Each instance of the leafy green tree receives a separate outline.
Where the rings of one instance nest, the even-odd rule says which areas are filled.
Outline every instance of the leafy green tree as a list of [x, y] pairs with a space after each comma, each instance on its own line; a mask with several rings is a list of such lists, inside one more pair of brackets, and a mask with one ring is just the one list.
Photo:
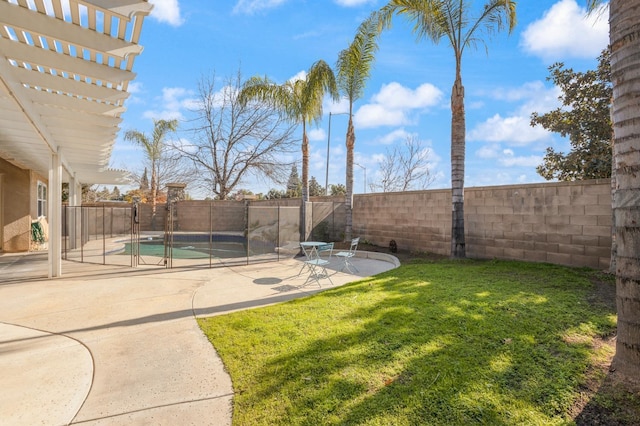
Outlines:
[[451, 95], [451, 109], [452, 115], [451, 138], [452, 213], [451, 256], [455, 258], [462, 258], [466, 257], [464, 227], [464, 178], [466, 129], [465, 124], [464, 97], [464, 88], [461, 75], [464, 49], [484, 42], [478, 33], [483, 32], [489, 36], [507, 26], [510, 33], [516, 25], [516, 0], [486, 0], [479, 8], [473, 8], [473, 2], [460, 0], [392, 0], [381, 8], [379, 12], [375, 12], [368, 18], [377, 21], [378, 32], [391, 27], [393, 15], [400, 15], [413, 23], [413, 31], [419, 39], [428, 38], [437, 43], [443, 38], [448, 41], [453, 50], [455, 61], [455, 78]]
[[159, 168], [165, 148], [165, 139], [168, 134], [177, 130], [178, 124], [178, 120], [154, 120], [154, 128], [151, 137], [142, 132], [135, 130], [130, 130], [126, 132], [124, 137], [126, 141], [131, 141], [140, 146], [144, 149], [144, 153], [151, 166], [151, 180], [150, 185], [152, 205], [152, 217], [155, 217], [159, 186], [158, 182]]
[[98, 187], [94, 185], [86, 184], [82, 184], [81, 187], [82, 196], [81, 194], [82, 202], [83, 203], [95, 203], [97, 200], [97, 193]]
[[247, 197], [256, 198], [254, 193], [250, 190], [246, 189], [239, 189], [233, 193], [228, 195], [226, 199], [233, 200], [239, 200], [243, 199]]
[[140, 179], [140, 182], [139, 189], [145, 191], [149, 190], [148, 169], [145, 167], [143, 174]]
[[318, 182], [314, 176], [312, 176], [309, 182], [309, 195], [312, 196], [321, 196], [325, 195], [325, 190]]
[[98, 191], [97, 194], [96, 194], [99, 201], [105, 201], [110, 199], [110, 192], [106, 186], [103, 186], [102, 190]]
[[148, 191], [145, 191], [141, 189], [134, 189], [126, 192], [123, 197], [124, 201], [129, 202], [127, 203], [132, 203], [137, 200], [142, 203], [146, 203], [148, 201], [146, 197], [149, 195]]
[[265, 197], [267, 199], [278, 199], [287, 198], [287, 193], [283, 190], [273, 189], [273, 188], [268, 191], [268, 192]]
[[305, 79], [290, 80], [282, 84], [278, 84], [265, 77], [254, 77], [246, 82], [239, 96], [241, 103], [248, 102], [253, 99], [269, 102], [273, 107], [282, 112], [294, 123], [302, 126], [302, 186], [301, 229], [304, 229], [306, 218], [306, 204], [308, 196], [309, 142], [306, 129], [308, 124], [319, 122], [322, 115], [322, 106], [324, 95], [328, 94], [336, 101], [339, 97], [335, 77], [332, 69], [325, 61], [319, 60], [313, 64], [306, 74]]
[[112, 190], [110, 198], [111, 200], [120, 201], [122, 200], [122, 196], [118, 187], [116, 186], [114, 186], [113, 190]]
[[346, 136], [346, 146], [347, 150], [346, 161], [346, 215], [345, 240], [350, 240], [352, 232], [352, 207], [354, 151], [356, 137], [353, 122], [353, 104], [363, 96], [366, 83], [370, 76], [375, 57], [375, 53], [378, 49], [377, 39], [378, 35], [376, 19], [370, 18], [360, 25], [353, 40], [348, 48], [341, 51], [337, 61], [337, 82], [339, 90], [347, 99], [349, 106], [349, 119]]
[[342, 184], [332, 184], [328, 187], [330, 187], [330, 195], [333, 196], [342, 196], [346, 195], [346, 186]]
[[612, 146], [611, 145], [613, 133], [610, 110], [611, 100], [613, 95], [609, 59], [609, 51], [605, 49], [600, 56], [597, 69], [584, 72], [576, 72], [570, 68], [565, 68], [563, 63], [556, 63], [549, 67], [550, 75], [547, 79], [551, 81], [563, 91], [559, 98], [564, 106], [541, 115], [534, 111], [531, 117], [531, 126], [539, 125], [548, 130], [569, 138], [571, 145], [570, 153], [557, 152], [551, 147], [547, 148], [543, 163], [535, 169], [543, 177], [548, 180], [570, 181], [611, 177]]
[[295, 163], [292, 167], [290, 175], [287, 182], [286, 194], [286, 198], [293, 198], [301, 196], [301, 188], [302, 186]]

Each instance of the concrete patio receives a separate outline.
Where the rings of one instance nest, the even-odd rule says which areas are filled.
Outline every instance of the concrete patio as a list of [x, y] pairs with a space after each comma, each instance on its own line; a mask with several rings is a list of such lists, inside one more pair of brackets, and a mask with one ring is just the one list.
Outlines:
[[[46, 254], [0, 255], [0, 409], [3, 424], [20, 425], [51, 424], [91, 424], [95, 425], [166, 424], [231, 425], [232, 384], [221, 361], [197, 325], [195, 317], [217, 315], [241, 309], [254, 308], [312, 294], [320, 290], [315, 280], [305, 283], [306, 274], [297, 275], [302, 265], [300, 259], [288, 259], [277, 262], [209, 269], [167, 269], [156, 267], [129, 268], [63, 261], [64, 277], [51, 280], [35, 278], [47, 260]], [[360, 272], [356, 275], [339, 272], [339, 260], [333, 258], [330, 271], [333, 284], [321, 279], [323, 290], [398, 267], [398, 260], [385, 254], [360, 252], [352, 262]]]

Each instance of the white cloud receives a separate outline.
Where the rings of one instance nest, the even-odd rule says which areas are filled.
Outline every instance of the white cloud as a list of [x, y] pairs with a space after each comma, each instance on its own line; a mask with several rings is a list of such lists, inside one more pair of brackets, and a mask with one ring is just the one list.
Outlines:
[[180, 26], [184, 21], [181, 16], [178, 0], [149, 0], [154, 6], [150, 16], [161, 22], [174, 26]]
[[596, 58], [607, 45], [609, 41], [608, 34], [609, 26], [606, 18], [609, 14], [605, 11], [587, 16], [585, 9], [580, 7], [575, 0], [560, 0], [547, 11], [542, 18], [529, 25], [522, 34], [521, 45], [527, 52], [540, 57], [547, 61], [556, 61], [572, 57], [583, 58]]
[[172, 142], [182, 150], [189, 153], [194, 154], [196, 153], [198, 149], [197, 145], [192, 143], [189, 139], [183, 138], [179, 138], [177, 139]]
[[354, 116], [355, 126], [358, 128], [368, 128], [382, 126], [392, 126], [408, 124], [409, 121], [404, 112], [399, 110], [386, 109], [385, 106], [378, 104], [368, 104], [359, 108]]
[[438, 104], [442, 96], [442, 92], [434, 86], [428, 83], [423, 84], [414, 90], [407, 88], [396, 82], [392, 82], [382, 86], [381, 90], [373, 96], [372, 100], [376, 103], [385, 105], [385, 107], [393, 109], [408, 109], [429, 107]]
[[354, 117], [355, 125], [362, 128], [383, 126], [386, 125], [402, 125], [409, 124], [411, 121], [408, 115], [412, 110], [423, 109], [437, 105], [441, 101], [443, 94], [439, 89], [428, 83], [422, 84], [414, 90], [403, 86], [397, 82], [393, 82], [382, 86], [381, 90], [372, 97], [371, 102], [359, 108]]
[[307, 72], [303, 70], [292, 76], [289, 80], [290, 82], [294, 82], [298, 80], [306, 80], [307, 76]]
[[349, 103], [347, 99], [343, 97], [338, 102], [334, 102], [330, 97], [326, 97], [323, 101], [323, 111], [327, 116], [330, 112], [334, 115], [340, 114], [340, 115], [344, 114], [348, 115], [349, 109]]
[[312, 129], [307, 133], [310, 140], [313, 141], [326, 141], [327, 137], [327, 135], [323, 128], [317, 128], [316, 129]]
[[545, 88], [542, 82], [537, 81], [526, 83], [519, 87], [497, 89], [488, 94], [490, 98], [511, 102], [524, 102], [512, 112], [506, 116], [496, 114], [476, 126], [468, 132], [468, 141], [503, 142], [513, 146], [523, 146], [536, 141], [549, 139], [551, 134], [540, 126], [531, 127], [530, 123], [532, 111], [543, 114], [558, 107], [559, 103], [558, 96], [560, 91], [557, 87]]
[[191, 97], [193, 93], [189, 90], [179, 87], [175, 87], [171, 88], [163, 88], [161, 98], [158, 102], [161, 106], [162, 110], [151, 110], [145, 111], [143, 115], [145, 118], [158, 119], [176, 119], [180, 120], [184, 118], [181, 110], [183, 110], [192, 108], [198, 101]]
[[501, 165], [507, 167], [535, 167], [542, 163], [544, 157], [535, 155], [521, 156], [516, 156], [513, 150], [509, 149], [504, 149], [502, 152], [502, 157], [498, 160]]
[[542, 156], [529, 155], [531, 156], [507, 156], [499, 160], [500, 164], [507, 167], [535, 167], [539, 165], [544, 161]]
[[258, 12], [264, 10], [275, 8], [286, 2], [288, 0], [239, 0], [236, 4], [233, 9], [233, 13], [247, 14], [250, 15]]
[[341, 6], [349, 7], [353, 7], [363, 5], [370, 3], [375, 3], [375, 0], [335, 0], [335, 3]]
[[543, 82], [537, 79], [536, 81], [526, 82], [521, 87], [511, 88], [498, 88], [492, 91], [489, 95], [494, 99], [513, 102], [536, 97], [539, 97], [541, 91], [547, 90]]
[[129, 83], [127, 91], [131, 94], [136, 94], [141, 92], [143, 87], [143, 83], [134, 81], [133, 81]]
[[500, 144], [488, 144], [490, 145], [485, 145], [476, 151], [476, 155], [480, 158], [485, 159], [489, 159], [498, 157], [500, 148]]
[[482, 147], [475, 152], [476, 156], [485, 160], [491, 159], [496, 160], [498, 164], [504, 167], [535, 167], [542, 163], [543, 158], [542, 156], [534, 155], [520, 156], [516, 155], [515, 151], [509, 148], [503, 149], [501, 148], [500, 144], [490, 144]]
[[383, 145], [391, 145], [398, 141], [404, 141], [408, 137], [412, 135], [402, 128], [400, 128], [389, 133], [383, 136], [376, 141]]
[[510, 145], [523, 146], [535, 141], [547, 139], [549, 137], [549, 133], [539, 126], [531, 127], [529, 117], [517, 116], [502, 117], [499, 113], [495, 115], [477, 126], [468, 133], [468, 140], [473, 141], [502, 142], [508, 142]]

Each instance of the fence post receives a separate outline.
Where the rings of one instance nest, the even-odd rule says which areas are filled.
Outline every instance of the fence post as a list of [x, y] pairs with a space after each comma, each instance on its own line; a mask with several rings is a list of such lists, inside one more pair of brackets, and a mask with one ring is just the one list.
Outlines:
[[106, 211], [104, 203], [102, 206], [102, 230], [103, 250], [103, 265], [106, 265], [106, 238], [105, 229], [106, 225], [105, 221], [106, 217]]

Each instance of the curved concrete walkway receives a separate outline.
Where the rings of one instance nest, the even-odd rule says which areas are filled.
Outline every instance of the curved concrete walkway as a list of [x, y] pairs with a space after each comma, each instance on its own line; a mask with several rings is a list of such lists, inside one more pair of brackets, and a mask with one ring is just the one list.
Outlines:
[[[64, 278], [52, 280], [15, 280], [16, 274], [9, 265], [0, 271], [0, 423], [15, 425], [53, 425], [76, 424], [105, 425], [159, 424], [231, 425], [232, 383], [220, 359], [197, 325], [194, 317], [213, 315], [280, 302], [320, 291], [317, 284], [311, 281], [304, 285], [306, 275], [298, 275], [302, 263], [294, 258], [278, 262], [209, 269], [165, 269], [150, 267], [134, 269], [67, 262], [63, 264]], [[335, 286], [398, 267], [397, 259], [384, 255], [362, 252], [353, 262], [360, 272], [356, 275], [337, 272], [339, 260], [335, 259], [331, 277]], [[323, 288], [333, 287], [325, 278], [322, 282]], [[13, 278], [3, 281], [2, 276]]]

